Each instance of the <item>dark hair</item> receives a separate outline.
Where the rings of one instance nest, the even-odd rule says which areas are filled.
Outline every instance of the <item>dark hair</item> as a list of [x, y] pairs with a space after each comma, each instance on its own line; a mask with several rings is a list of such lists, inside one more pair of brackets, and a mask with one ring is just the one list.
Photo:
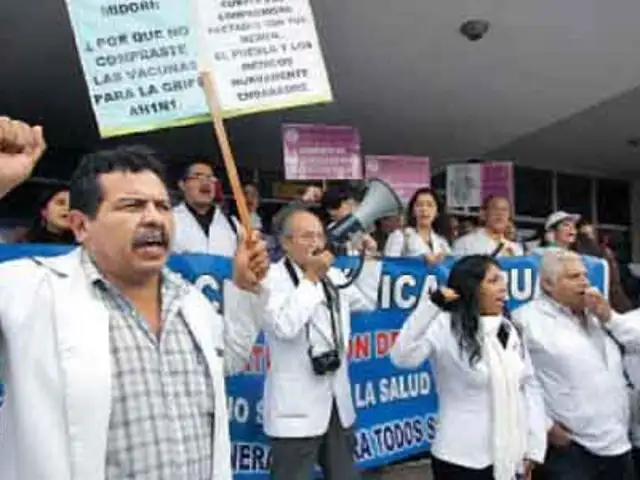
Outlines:
[[414, 212], [415, 205], [418, 199], [422, 195], [430, 195], [434, 200], [436, 204], [438, 213], [432, 226], [434, 232], [440, 235], [444, 235], [448, 227], [448, 218], [444, 210], [443, 204], [436, 192], [428, 187], [423, 187], [415, 191], [409, 201], [405, 213], [405, 225], [415, 228], [417, 227], [417, 221]]
[[461, 258], [452, 268], [448, 278], [447, 286], [456, 292], [460, 296], [456, 301], [445, 303], [441, 295], [436, 294], [432, 297], [434, 302], [443, 309], [451, 313], [451, 328], [458, 341], [462, 353], [468, 354], [469, 362], [472, 366], [481, 359], [481, 345], [478, 337], [480, 310], [479, 288], [490, 266], [500, 267], [495, 259], [487, 255], [472, 255]]
[[112, 149], [99, 151], [84, 156], [72, 176], [70, 184], [70, 209], [78, 210], [91, 217], [95, 216], [103, 199], [103, 195], [99, 176], [115, 172], [126, 172], [137, 173], [145, 171], [150, 171], [160, 178], [162, 182], [166, 185], [165, 171], [163, 166], [157, 158], [154, 151], [144, 146], [123, 146]]
[[209, 167], [214, 172], [214, 166], [213, 162], [206, 160], [193, 160], [183, 164], [182, 171], [181, 169], [179, 180], [186, 180], [190, 173], [191, 168], [195, 165], [204, 165]]
[[352, 199], [356, 198], [355, 194], [348, 188], [344, 187], [334, 187], [328, 189], [323, 195], [321, 202], [322, 208], [325, 210], [332, 210], [339, 209], [343, 202]]
[[595, 241], [586, 235], [580, 232], [578, 232], [574, 243], [571, 247], [572, 250], [579, 254], [602, 258], [606, 257], [605, 256], [604, 252], [600, 247]]

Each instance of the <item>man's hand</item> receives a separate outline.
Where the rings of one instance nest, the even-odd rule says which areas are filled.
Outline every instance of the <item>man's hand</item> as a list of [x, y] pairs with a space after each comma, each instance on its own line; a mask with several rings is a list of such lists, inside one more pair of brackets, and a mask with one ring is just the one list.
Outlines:
[[233, 271], [233, 281], [239, 288], [256, 293], [259, 291], [260, 282], [264, 279], [270, 266], [270, 262], [265, 242], [260, 239], [260, 234], [256, 231], [252, 231], [248, 237], [244, 235], [239, 244], [234, 258]]
[[369, 234], [364, 234], [361, 238], [359, 244], [359, 249], [362, 249], [366, 256], [371, 257], [375, 256], [378, 251], [378, 245], [374, 238]]
[[525, 459], [524, 464], [524, 473], [523, 471], [524, 476], [524, 480], [532, 480], [532, 476], [534, 468], [536, 467], [536, 463], [534, 461], [527, 459]]
[[612, 311], [609, 302], [601, 295], [597, 289], [593, 288], [589, 288], [585, 293], [585, 308], [597, 317], [602, 324], [606, 324], [610, 320]]
[[552, 427], [549, 430], [547, 435], [549, 444], [557, 448], [564, 448], [568, 447], [571, 443], [570, 431], [564, 426], [558, 423], [554, 423]]
[[335, 258], [331, 252], [326, 250], [316, 255], [314, 255], [307, 263], [304, 268], [304, 277], [315, 283], [319, 282], [326, 274], [333, 263]]
[[38, 126], [32, 127], [23, 122], [0, 116], [0, 198], [27, 179], [46, 148], [42, 128]]
[[442, 252], [441, 252], [437, 254], [425, 254], [425, 258], [426, 262], [430, 265], [434, 265], [439, 263], [446, 257], [446, 253]]

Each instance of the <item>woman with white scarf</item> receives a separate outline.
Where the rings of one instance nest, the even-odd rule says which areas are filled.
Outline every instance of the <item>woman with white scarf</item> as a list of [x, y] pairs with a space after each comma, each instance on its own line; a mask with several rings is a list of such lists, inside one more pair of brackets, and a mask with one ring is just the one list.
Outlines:
[[546, 449], [546, 434], [544, 402], [527, 353], [505, 307], [507, 292], [505, 280], [497, 262], [488, 255], [473, 255], [461, 259], [453, 266], [448, 281], [448, 288], [443, 288], [432, 295], [423, 297], [404, 325], [390, 353], [392, 363], [401, 368], [418, 368], [429, 358], [439, 396], [439, 418], [437, 434], [432, 447], [432, 463], [435, 480], [513, 480], [517, 478], [530, 479], [534, 465], [543, 462]]

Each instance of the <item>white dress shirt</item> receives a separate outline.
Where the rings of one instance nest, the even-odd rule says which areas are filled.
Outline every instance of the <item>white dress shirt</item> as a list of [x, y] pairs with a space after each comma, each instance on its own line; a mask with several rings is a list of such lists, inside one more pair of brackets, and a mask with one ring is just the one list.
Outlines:
[[444, 238], [430, 231], [429, 241], [425, 242], [423, 238], [414, 228], [408, 227], [409, 228], [395, 230], [389, 237], [384, 249], [384, 255], [388, 257], [410, 257], [428, 255], [436, 255], [442, 253], [448, 255], [451, 251], [449, 244]]
[[[593, 315], [586, 315], [587, 327], [582, 326], [580, 320], [571, 312], [546, 295], [542, 295], [514, 312], [515, 321], [522, 327], [523, 336], [543, 391], [549, 427], [556, 421], [570, 430], [572, 440], [596, 455], [611, 456], [627, 452], [631, 448], [628, 436], [629, 422], [629, 391], [624, 375], [620, 349]], [[622, 343], [640, 347], [640, 322], [629, 322], [629, 314], [621, 315], [614, 314], [606, 328]]]
[[[439, 397], [439, 417], [437, 433], [432, 448], [433, 455], [444, 461], [468, 468], [481, 469], [493, 464], [492, 392], [490, 372], [487, 359], [483, 357], [471, 367], [467, 355], [461, 355], [458, 339], [452, 332], [450, 314], [442, 311], [427, 297], [423, 298], [403, 326], [390, 353], [391, 361], [397, 366], [404, 368], [418, 368], [428, 358], [434, 373]], [[544, 460], [546, 449], [545, 417], [542, 397], [530, 361], [514, 327], [510, 327], [506, 350], [514, 365], [521, 364], [521, 403], [526, 414], [527, 434], [525, 458], [540, 462]], [[481, 322], [496, 320], [496, 331], [501, 322], [500, 317], [481, 317]]]
[[[483, 255], [492, 255], [497, 249], [500, 243], [504, 243], [504, 245], [496, 256], [500, 257], [505, 256], [522, 256], [524, 253], [522, 247], [518, 244], [509, 240], [505, 239], [498, 241], [487, 232], [485, 228], [480, 228], [458, 239], [453, 246], [453, 255], [462, 256], [478, 254]], [[507, 253], [511, 250], [511, 254]]]

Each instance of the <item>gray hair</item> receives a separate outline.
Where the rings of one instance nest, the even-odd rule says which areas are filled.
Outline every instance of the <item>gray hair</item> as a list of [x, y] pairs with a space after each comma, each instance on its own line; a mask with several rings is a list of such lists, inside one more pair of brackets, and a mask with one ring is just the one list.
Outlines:
[[305, 205], [304, 203], [295, 201], [281, 209], [274, 217], [273, 222], [273, 232], [279, 237], [284, 237], [292, 235], [292, 230], [291, 225], [293, 217], [300, 213], [307, 213], [314, 214]]
[[548, 247], [543, 249], [540, 267], [540, 276], [541, 280], [547, 280], [553, 284], [555, 283], [563, 270], [565, 262], [577, 260], [582, 261], [580, 255], [573, 251], [558, 247]]

